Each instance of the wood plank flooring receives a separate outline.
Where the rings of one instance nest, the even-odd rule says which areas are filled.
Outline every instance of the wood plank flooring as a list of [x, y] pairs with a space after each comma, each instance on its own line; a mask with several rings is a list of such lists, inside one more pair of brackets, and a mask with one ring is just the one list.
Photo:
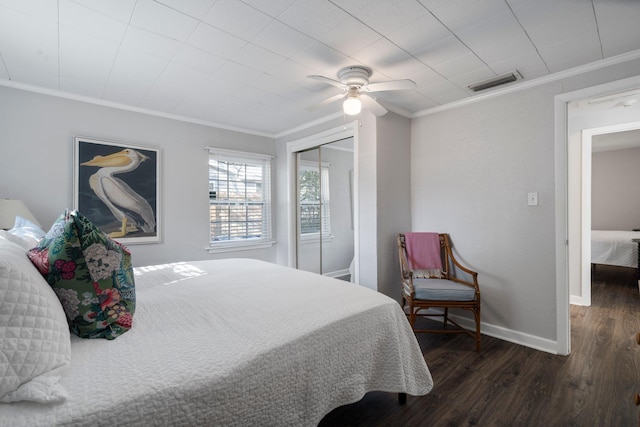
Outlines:
[[640, 407], [634, 405], [633, 394], [640, 391], [640, 346], [635, 341], [636, 333], [640, 332], [640, 296], [634, 269], [598, 265], [592, 279], [592, 307], [571, 306], [572, 352], [570, 356], [556, 356], [483, 335], [481, 353], [475, 353], [473, 339], [465, 335], [418, 335], [418, 340], [434, 380], [435, 387], [428, 395], [421, 397], [408, 396], [406, 405], [399, 405], [395, 394], [379, 392], [368, 393], [361, 401], [335, 409], [321, 421], [320, 426], [546, 426], [639, 426]]

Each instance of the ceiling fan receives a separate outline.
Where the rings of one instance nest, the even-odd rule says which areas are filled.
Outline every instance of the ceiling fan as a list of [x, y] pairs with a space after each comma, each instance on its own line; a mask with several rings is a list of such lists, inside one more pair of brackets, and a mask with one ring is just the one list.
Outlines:
[[344, 113], [348, 115], [355, 115], [359, 114], [363, 106], [370, 111], [376, 116], [380, 116], [386, 114], [388, 110], [370, 93], [386, 91], [414, 89], [417, 85], [412, 81], [407, 79], [403, 80], [397, 80], [374, 83], [369, 83], [369, 78], [372, 72], [370, 68], [362, 66], [348, 66], [339, 70], [337, 74], [338, 80], [319, 75], [309, 75], [308, 77], [334, 86], [343, 90], [343, 93], [332, 96], [317, 104], [308, 109], [314, 109], [326, 105], [344, 98], [343, 107]]

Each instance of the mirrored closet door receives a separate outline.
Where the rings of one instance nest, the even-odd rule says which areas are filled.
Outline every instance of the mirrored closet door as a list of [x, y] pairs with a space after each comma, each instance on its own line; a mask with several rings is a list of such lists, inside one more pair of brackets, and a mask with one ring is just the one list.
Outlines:
[[346, 139], [315, 147], [296, 153], [297, 185], [297, 245], [296, 258], [297, 268], [350, 281], [352, 273], [352, 265], [354, 252], [353, 205], [353, 138]]

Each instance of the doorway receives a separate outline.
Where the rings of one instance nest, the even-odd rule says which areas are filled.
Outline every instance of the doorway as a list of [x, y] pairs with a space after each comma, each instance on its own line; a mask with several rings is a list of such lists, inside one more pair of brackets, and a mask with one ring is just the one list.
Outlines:
[[[557, 354], [568, 355], [571, 350], [571, 342], [569, 307], [571, 301], [582, 296], [583, 277], [588, 275], [590, 281], [590, 264], [585, 270], [583, 260], [584, 256], [583, 241], [590, 241], [590, 229], [585, 240], [586, 226], [583, 222], [584, 205], [582, 163], [587, 151], [582, 145], [582, 137], [583, 131], [624, 123], [638, 121], [639, 110], [635, 109], [615, 114], [589, 113], [577, 116], [571, 109], [571, 104], [578, 102], [632, 90], [640, 87], [640, 76], [637, 76], [555, 96], [555, 146], [556, 170], [556, 248]], [[592, 151], [588, 150], [589, 157]]]
[[[578, 305], [591, 306], [591, 242], [592, 220], [592, 155], [596, 146], [595, 142], [598, 138], [598, 144], [603, 146], [612, 144], [606, 141], [614, 141], [613, 136], [626, 132], [634, 131], [640, 129], [640, 122], [630, 122], [583, 130], [581, 143], [582, 149], [582, 203], [581, 212], [582, 221], [581, 270], [581, 284], [579, 296], [571, 294], [571, 303]], [[624, 146], [610, 146], [609, 149], [620, 149]], [[637, 140], [636, 147], [640, 146], [640, 141]], [[626, 146], [623, 148], [630, 148]]]

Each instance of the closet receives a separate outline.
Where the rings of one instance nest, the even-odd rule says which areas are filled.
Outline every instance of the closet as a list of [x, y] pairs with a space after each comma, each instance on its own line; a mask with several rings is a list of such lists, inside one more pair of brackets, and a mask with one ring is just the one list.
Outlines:
[[353, 186], [354, 154], [353, 149], [353, 136], [295, 152], [296, 166], [296, 248], [295, 255], [296, 268], [346, 280], [350, 280], [354, 255]]

